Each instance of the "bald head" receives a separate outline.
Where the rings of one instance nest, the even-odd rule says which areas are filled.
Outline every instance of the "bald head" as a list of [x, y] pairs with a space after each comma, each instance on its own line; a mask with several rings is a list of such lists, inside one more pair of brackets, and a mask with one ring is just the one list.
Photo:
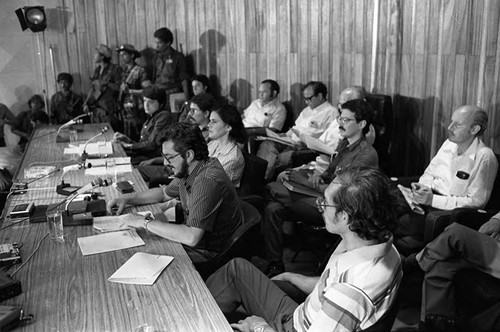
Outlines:
[[488, 116], [486, 112], [481, 108], [477, 106], [471, 105], [464, 105], [455, 110], [453, 114], [461, 115], [466, 122], [470, 123], [471, 128], [476, 125], [481, 128], [476, 132], [474, 136], [481, 136], [487, 128], [488, 124]]
[[339, 104], [343, 104], [348, 101], [352, 100], [361, 99], [365, 99], [367, 93], [363, 86], [353, 86], [345, 89], [341, 92], [339, 99]]

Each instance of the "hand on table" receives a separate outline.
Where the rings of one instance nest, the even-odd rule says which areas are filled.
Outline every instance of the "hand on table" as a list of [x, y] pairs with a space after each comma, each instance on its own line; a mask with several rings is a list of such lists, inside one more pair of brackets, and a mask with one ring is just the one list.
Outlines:
[[[253, 332], [256, 327], [259, 326], [263, 325], [267, 325], [267, 323], [263, 318], [256, 316], [249, 316], [249, 317], [236, 323], [231, 324], [231, 327], [243, 332]], [[270, 326], [265, 331], [272, 330]]]
[[109, 215], [113, 215], [113, 208], [116, 206], [117, 209], [115, 214], [118, 215], [120, 215], [123, 211], [128, 201], [126, 198], [112, 198], [107, 204], [107, 211]]

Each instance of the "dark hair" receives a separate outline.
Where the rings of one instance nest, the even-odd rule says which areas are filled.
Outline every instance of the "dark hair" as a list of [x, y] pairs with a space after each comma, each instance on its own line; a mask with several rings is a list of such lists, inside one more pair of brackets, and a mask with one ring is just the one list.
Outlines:
[[223, 106], [223, 107], [213, 110], [213, 112], [216, 112], [220, 117], [223, 122], [228, 125], [232, 128], [228, 135], [229, 139], [236, 141], [238, 143], [245, 144], [247, 137], [246, 131], [243, 124], [242, 119], [240, 114], [234, 106], [228, 105]]
[[61, 72], [63, 73], [58, 74], [57, 78], [57, 82], [63, 81], [63, 80], [68, 82], [71, 86], [73, 83], [73, 78], [71, 74], [65, 72]]
[[209, 78], [205, 75], [201, 74], [197, 74], [192, 77], [192, 81], [198, 81], [203, 84], [203, 86], [207, 89], [205, 90], [207, 93], [211, 93], [211, 89], [210, 82]]
[[45, 107], [45, 103], [44, 100], [41, 95], [35, 94], [28, 100], [28, 104], [31, 108], [31, 103], [35, 101], [37, 101], [41, 103], [42, 107]]
[[171, 31], [168, 28], [164, 27], [159, 29], [154, 32], [154, 37], [159, 39], [165, 43], [170, 43], [170, 45], [173, 41], [173, 35]]
[[357, 233], [360, 238], [367, 240], [376, 240], [380, 243], [387, 241], [395, 230], [397, 226], [396, 215], [396, 203], [398, 200], [395, 190], [390, 184], [389, 180], [383, 172], [375, 168], [360, 167], [358, 168], [349, 168], [339, 172], [333, 182], [339, 185], [332, 198], [333, 203], [337, 208], [337, 210], [346, 212], [349, 217], [349, 229], [353, 232]]
[[348, 101], [341, 105], [341, 109], [347, 109], [354, 113], [357, 122], [364, 120], [366, 121], [366, 125], [363, 129], [363, 134], [368, 133], [369, 127], [372, 123], [375, 115], [375, 112], [368, 102], [362, 99], [357, 99]]
[[33, 112], [28, 116], [30, 117], [30, 121], [39, 122], [44, 124], [48, 124], [49, 123], [49, 119], [47, 114], [44, 111], [38, 110]]
[[194, 160], [198, 160], [203, 161], [208, 160], [209, 157], [207, 144], [203, 136], [201, 131], [197, 125], [184, 122], [179, 122], [165, 128], [158, 136], [156, 142], [160, 145], [167, 141], [172, 141], [174, 150], [181, 154], [184, 159], [188, 150], [193, 150], [194, 154]]
[[210, 111], [211, 111], [214, 104], [214, 99], [211, 95], [206, 93], [201, 93], [203, 94], [196, 95], [190, 100], [190, 104], [195, 103], [203, 112]]
[[276, 95], [278, 95], [280, 92], [280, 87], [278, 83], [274, 80], [268, 79], [261, 81], [261, 84], [266, 84], [266, 83], [270, 85], [271, 91], [276, 91]]
[[304, 86], [303, 90], [308, 89], [306, 88], [311, 87], [313, 90], [313, 94], [316, 96], [320, 93], [324, 96], [322, 97], [326, 99], [327, 95], [327, 88], [325, 84], [321, 82], [317, 81], [310, 81]]
[[149, 98], [150, 99], [157, 100], [160, 105], [160, 109], [165, 106], [166, 100], [166, 94], [164, 90], [152, 85], [147, 87], [143, 90], [143, 97]]

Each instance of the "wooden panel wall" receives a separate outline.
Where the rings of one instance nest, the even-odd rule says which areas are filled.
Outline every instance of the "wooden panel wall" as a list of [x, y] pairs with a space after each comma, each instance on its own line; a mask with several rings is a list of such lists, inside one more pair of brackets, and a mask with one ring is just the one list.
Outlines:
[[[350, 85], [363, 85], [370, 91], [392, 95], [394, 104], [396, 127], [392, 149], [394, 174], [418, 174], [446, 138], [446, 128], [453, 110], [462, 104], [476, 104], [486, 108], [491, 120], [485, 140], [500, 153], [500, 117], [496, 115], [499, 103], [500, 36], [499, 27], [500, 1], [436, 0], [128, 0], [51, 0], [47, 6], [52, 14], [46, 34], [46, 43], [53, 46], [57, 71], [67, 71], [79, 75], [76, 87], [86, 90], [89, 84], [88, 77], [93, 68], [92, 55], [97, 44], [104, 43], [114, 48], [123, 43], [131, 43], [148, 54], [152, 54], [154, 47], [153, 33], [158, 27], [167, 26], [174, 32], [174, 46], [190, 58], [195, 72], [206, 74], [217, 80], [221, 92], [242, 110], [255, 98], [259, 82], [267, 78], [274, 78], [281, 84], [281, 101], [290, 101], [296, 115], [304, 106], [299, 85], [313, 79], [325, 82], [329, 89], [329, 99], [335, 104], [341, 90]], [[49, 90], [54, 91], [53, 79], [49, 79]], [[375, 21], [377, 36], [373, 35]]]

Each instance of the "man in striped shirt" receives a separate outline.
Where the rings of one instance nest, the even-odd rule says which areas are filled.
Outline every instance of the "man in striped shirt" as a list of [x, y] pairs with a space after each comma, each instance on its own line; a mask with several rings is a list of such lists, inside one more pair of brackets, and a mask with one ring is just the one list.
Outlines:
[[114, 199], [107, 203], [109, 214], [114, 206], [118, 207], [117, 214], [121, 214], [126, 205], [137, 205], [176, 201], [174, 198], [179, 198], [183, 206], [185, 223], [181, 224], [168, 223], [138, 215], [130, 215], [125, 218], [124, 223], [135, 228], [143, 228], [164, 238], [182, 243], [191, 259], [194, 263], [208, 260], [217, 255], [224, 247], [228, 238], [241, 223], [243, 217], [239, 199], [234, 187], [217, 159], [208, 157], [208, 150], [206, 142], [198, 126], [186, 123], [176, 123], [163, 131], [157, 140], [162, 144], [162, 154], [165, 160], [165, 165], [173, 170], [175, 178], [167, 187], [149, 189], [133, 196]]
[[272, 280], [289, 282], [309, 295], [301, 305], [297, 303], [255, 267], [250, 263], [241, 259], [233, 260], [219, 270], [207, 280], [207, 285], [224, 314], [230, 314], [241, 305], [249, 315], [253, 315], [231, 326], [241, 331], [355, 331], [368, 328], [378, 321], [390, 308], [395, 298], [402, 275], [400, 256], [392, 244], [392, 232], [396, 226], [394, 204], [395, 196], [387, 178], [380, 170], [369, 168], [358, 168], [340, 172], [325, 192], [325, 197], [318, 199], [318, 209], [322, 212], [327, 231], [341, 235], [342, 241], [330, 259], [321, 277], [309, 277], [288, 272], [275, 276]]

